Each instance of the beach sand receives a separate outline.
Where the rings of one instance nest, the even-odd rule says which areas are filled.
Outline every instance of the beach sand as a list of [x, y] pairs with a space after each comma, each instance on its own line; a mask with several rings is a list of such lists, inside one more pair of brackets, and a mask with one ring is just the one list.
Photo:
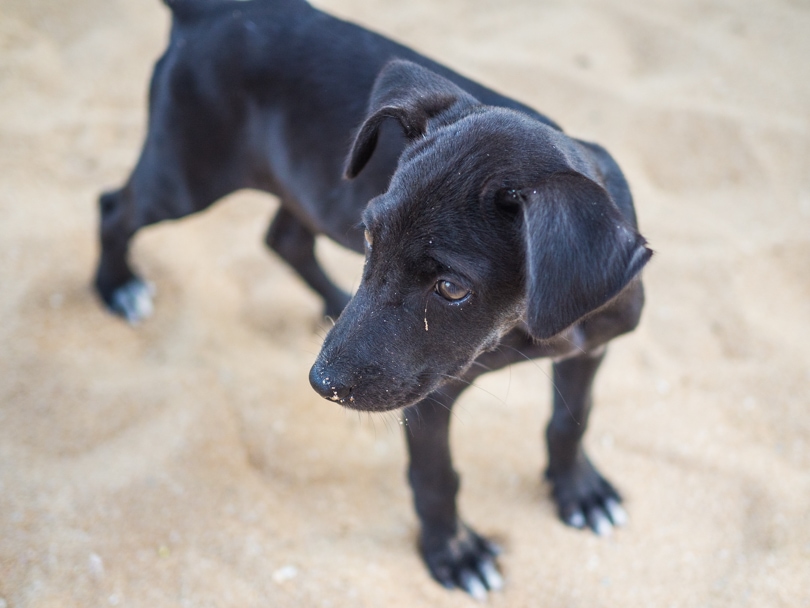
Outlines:
[[[135, 240], [132, 263], [158, 288], [155, 316], [134, 329], [103, 310], [89, 287], [98, 251], [96, 195], [122, 182], [136, 160], [144, 133], [147, 78], [167, 39], [168, 11], [156, 0], [2, 0], [0, 21], [0, 607], [178, 606], [255, 607], [420, 607], [476, 605], [462, 593], [445, 591], [431, 580], [415, 552], [416, 522], [405, 477], [405, 451], [397, 416], [356, 415], [316, 396], [306, 378], [325, 331], [317, 298], [261, 242], [276, 199], [256, 192], [239, 192], [199, 216], [146, 229]], [[657, 253], [643, 274], [649, 299], [639, 330], [614, 342], [597, 383], [595, 408], [586, 442], [592, 458], [625, 495], [630, 524], [607, 539], [559, 523], [541, 473], [546, 463], [541, 431], [550, 412], [549, 362], [526, 363], [483, 378], [458, 403], [452, 435], [455, 463], [463, 478], [460, 509], [467, 521], [502, 544], [506, 588], [488, 603], [505, 607], [810, 607], [810, 4], [800, 0], [711, 0], [433, 1], [321, 0], [317, 6], [381, 31], [551, 116], [573, 136], [601, 142], [622, 164], [635, 194], [641, 230]], [[320, 251], [347, 288], [357, 284], [362, 260], [323, 242]]]

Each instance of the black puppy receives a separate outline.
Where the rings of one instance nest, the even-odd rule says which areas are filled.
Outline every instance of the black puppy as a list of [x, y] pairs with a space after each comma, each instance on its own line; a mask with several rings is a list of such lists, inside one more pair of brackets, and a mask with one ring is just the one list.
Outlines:
[[[618, 494], [590, 463], [580, 444], [591, 405], [591, 387], [607, 341], [636, 327], [644, 298], [637, 275], [651, 254], [638, 232], [629, 189], [616, 163], [601, 147], [566, 137], [554, 122], [385, 38], [317, 11], [302, 0], [167, 0], [174, 17], [169, 47], [155, 66], [149, 94], [149, 130], [139, 161], [123, 188], [100, 196], [102, 250], [94, 285], [109, 308], [135, 323], [151, 312], [150, 288], [128, 268], [128, 241], [142, 226], [198, 212], [237, 188], [256, 188], [276, 194], [282, 202], [265, 240], [324, 299], [326, 315], [339, 316], [311, 372], [310, 381], [319, 393], [350, 408], [372, 411], [404, 408], [410, 457], [409, 477], [422, 526], [420, 548], [432, 575], [446, 587], [458, 586], [479, 597], [502, 584], [494, 562], [495, 548], [458, 518], [455, 499], [459, 482], [451, 462], [448, 441], [449, 413], [457, 397], [479, 374], [534, 357], [554, 356], [554, 412], [547, 430], [549, 461], [547, 472], [562, 519], [568, 524], [604, 532], [624, 519]], [[352, 300], [326, 277], [314, 256], [314, 236], [320, 233], [367, 255], [362, 282]]]

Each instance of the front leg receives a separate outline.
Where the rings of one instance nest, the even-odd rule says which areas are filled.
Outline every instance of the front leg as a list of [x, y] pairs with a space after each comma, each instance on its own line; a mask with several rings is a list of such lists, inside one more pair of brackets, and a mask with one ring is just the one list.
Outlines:
[[502, 579], [494, 562], [498, 551], [496, 546], [478, 534], [458, 518], [456, 503], [456, 496], [459, 486], [459, 477], [452, 465], [449, 443], [449, 424], [453, 404], [465, 386], [460, 383], [445, 386], [443, 390], [404, 411], [406, 433], [410, 456], [408, 476], [413, 491], [415, 506], [421, 524], [420, 549], [423, 558], [432, 576], [446, 588], [461, 588], [477, 599], [484, 599], [488, 591], [502, 588]]
[[602, 535], [609, 533], [613, 526], [619, 526], [626, 522], [627, 516], [620, 504], [621, 499], [618, 493], [590, 462], [582, 446], [582, 441], [592, 404], [592, 388], [594, 377], [604, 357], [605, 349], [601, 348], [598, 352], [580, 355], [557, 362], [553, 366], [554, 397], [552, 417], [546, 432], [548, 445], [549, 463], [546, 475], [553, 485], [553, 493], [560, 517], [569, 525], [579, 528], [588, 526], [596, 533]]
[[272, 249], [300, 275], [309, 286], [324, 299], [324, 316], [337, 319], [350, 299], [350, 295], [335, 285], [324, 272], [315, 255], [315, 236], [291, 213], [286, 208], [280, 207], [265, 236], [265, 242]]

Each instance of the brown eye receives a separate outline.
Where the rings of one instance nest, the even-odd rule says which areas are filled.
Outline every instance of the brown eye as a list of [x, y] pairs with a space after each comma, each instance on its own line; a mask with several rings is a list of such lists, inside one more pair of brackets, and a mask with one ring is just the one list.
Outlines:
[[448, 280], [442, 280], [437, 283], [435, 288], [437, 293], [447, 300], [453, 302], [457, 302], [463, 300], [471, 293], [470, 290], [464, 288]]

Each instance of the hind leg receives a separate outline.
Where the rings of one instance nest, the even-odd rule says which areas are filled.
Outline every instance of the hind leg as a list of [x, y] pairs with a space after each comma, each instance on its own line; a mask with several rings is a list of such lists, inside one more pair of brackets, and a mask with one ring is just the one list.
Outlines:
[[128, 263], [128, 252], [130, 240], [143, 224], [138, 222], [126, 188], [102, 194], [99, 199], [100, 213], [100, 232], [101, 252], [94, 283], [97, 292], [110, 311], [123, 317], [131, 324], [136, 324], [151, 315], [153, 310], [152, 302], [153, 288], [135, 275]]
[[324, 315], [337, 318], [350, 299], [349, 295], [333, 283], [324, 272], [315, 256], [315, 237], [299, 220], [282, 206], [277, 213], [267, 232], [265, 239], [266, 244], [291, 266], [318, 295], [324, 299]]
[[129, 245], [136, 232], [142, 228], [169, 219], [178, 219], [203, 210], [219, 198], [218, 193], [203, 192], [192, 196], [182, 186], [182, 181], [167, 176], [176, 175], [177, 171], [165, 171], [169, 164], [164, 162], [159, 172], [151, 168], [156, 164], [145, 155], [138, 164], [131, 178], [123, 188], [102, 194], [99, 199], [100, 213], [100, 255], [94, 283], [97, 292], [110, 311], [123, 317], [133, 325], [151, 316], [153, 309], [152, 302], [153, 288], [134, 273], [128, 263]]

